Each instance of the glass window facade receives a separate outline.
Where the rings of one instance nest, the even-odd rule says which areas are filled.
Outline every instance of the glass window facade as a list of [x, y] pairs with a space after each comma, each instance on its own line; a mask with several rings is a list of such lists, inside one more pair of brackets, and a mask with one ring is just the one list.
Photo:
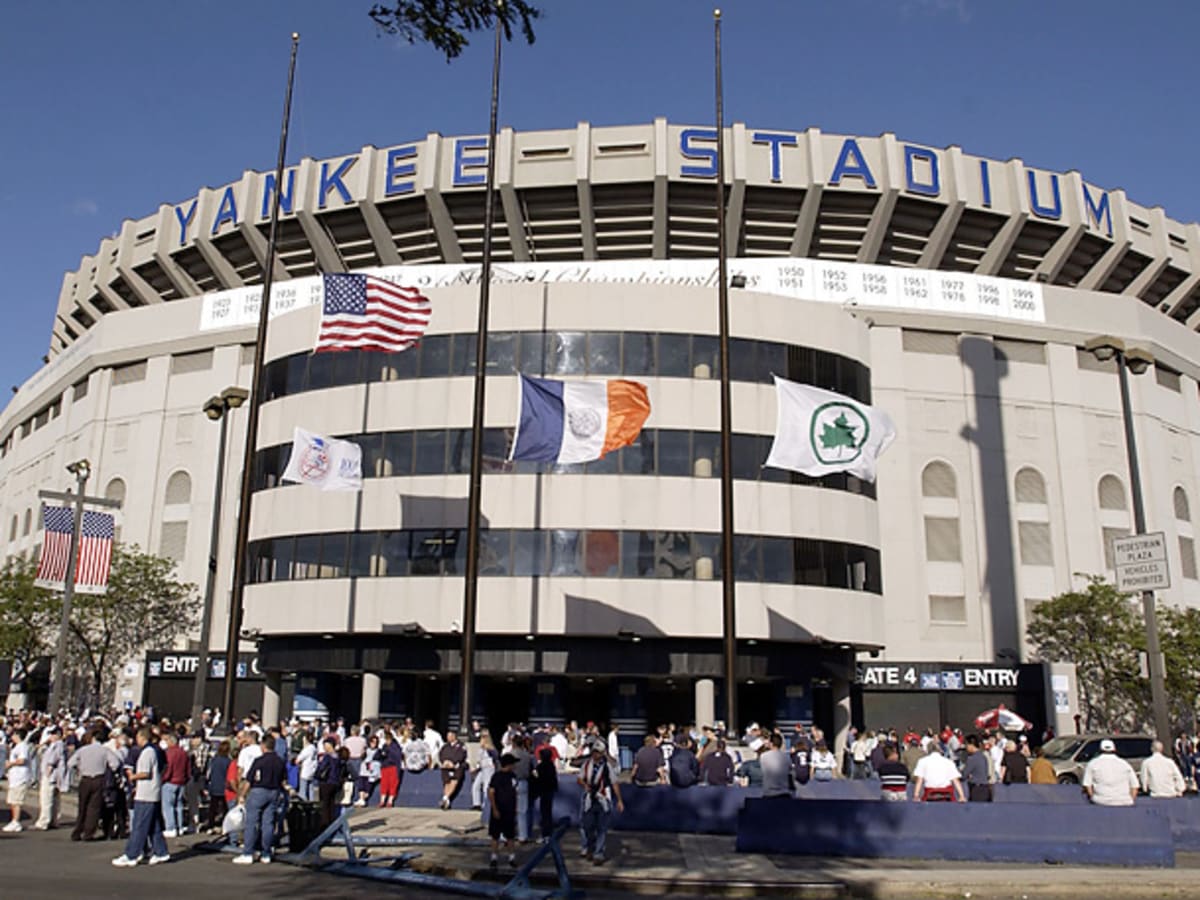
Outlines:
[[[720, 534], [699, 532], [560, 529], [486, 529], [480, 533], [480, 576], [485, 577], [585, 577], [690, 580], [721, 579]], [[348, 577], [401, 577], [463, 574], [466, 550], [465, 529], [424, 529], [310, 534], [254, 541], [249, 548], [252, 583]], [[819, 586], [882, 594], [879, 551], [860, 545], [817, 539], [739, 535], [734, 539], [737, 581]]]

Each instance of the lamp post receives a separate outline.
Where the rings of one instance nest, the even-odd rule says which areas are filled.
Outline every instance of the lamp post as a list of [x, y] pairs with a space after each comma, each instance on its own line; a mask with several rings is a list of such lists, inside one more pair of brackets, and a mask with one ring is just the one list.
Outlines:
[[[1146, 534], [1146, 523], [1135, 432], [1131, 408], [1127, 371], [1137, 375], [1144, 374], [1153, 362], [1153, 357], [1139, 348], [1126, 348], [1122, 340], [1108, 335], [1087, 340], [1084, 347], [1100, 361], [1115, 360], [1117, 367], [1134, 516], [1135, 534]], [[1142, 597], [1154, 724], [1157, 738], [1170, 747], [1170, 726], [1168, 717], [1164, 669], [1158, 631], [1154, 591], [1144, 590]]]
[[75, 476], [77, 488], [74, 504], [72, 533], [65, 578], [61, 615], [60, 631], [58, 637], [55, 662], [52, 678], [48, 709], [52, 715], [56, 715], [62, 698], [65, 679], [65, 659], [71, 609], [74, 593], [80, 541], [80, 532], [84, 509], [85, 487], [91, 473], [91, 464], [86, 458], [70, 463], [66, 468], [69, 473]]
[[203, 411], [210, 420], [220, 422], [219, 443], [213, 500], [208, 565], [202, 614], [197, 663], [194, 682], [191, 720], [193, 731], [200, 727], [207, 679], [208, 660], [219, 546], [220, 523], [227, 439], [228, 411], [242, 406], [248, 398], [249, 392], [241, 387], [227, 387], [220, 395], [211, 397], [204, 405]]

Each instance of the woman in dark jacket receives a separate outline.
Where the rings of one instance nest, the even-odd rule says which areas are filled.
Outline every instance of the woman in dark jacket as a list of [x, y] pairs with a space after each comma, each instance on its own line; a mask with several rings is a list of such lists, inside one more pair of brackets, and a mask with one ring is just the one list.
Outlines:
[[539, 761], [534, 771], [534, 779], [531, 787], [540, 804], [541, 834], [542, 843], [547, 841], [553, 832], [553, 802], [558, 786], [558, 777], [553, 750], [547, 746], [539, 750]]
[[385, 732], [385, 744], [382, 751], [380, 789], [381, 793], [380, 802], [380, 807], [393, 807], [394, 803], [403, 779], [403, 769], [404, 759], [402, 747], [395, 735], [390, 730]]
[[225, 787], [229, 767], [233, 762], [230, 756], [231, 745], [229, 740], [222, 740], [219, 744], [216, 753], [210, 761], [208, 771], [208, 780], [206, 786], [210, 799], [207, 827], [210, 833], [220, 833], [223, 821], [228, 809], [225, 792]]
[[322, 744], [322, 753], [318, 761], [316, 777], [321, 814], [321, 825], [324, 829], [333, 822], [337, 815], [337, 810], [348, 772], [348, 767], [335, 748], [333, 740], [326, 738]]

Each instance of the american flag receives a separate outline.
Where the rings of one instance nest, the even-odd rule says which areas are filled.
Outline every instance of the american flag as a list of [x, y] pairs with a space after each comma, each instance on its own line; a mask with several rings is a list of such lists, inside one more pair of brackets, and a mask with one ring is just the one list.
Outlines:
[[392, 352], [407, 349], [420, 340], [428, 326], [431, 315], [431, 302], [414, 288], [403, 287], [373, 276], [348, 274], [324, 274], [324, 299], [320, 328], [314, 352], [349, 350], [370, 350]]
[[[114, 532], [114, 520], [111, 514], [88, 511], [84, 511], [81, 528], [81, 537], [76, 570], [75, 589], [77, 593], [105, 593], [108, 582]], [[43, 510], [44, 533], [36, 585], [57, 590], [64, 590], [73, 530], [73, 508], [45, 506]]]

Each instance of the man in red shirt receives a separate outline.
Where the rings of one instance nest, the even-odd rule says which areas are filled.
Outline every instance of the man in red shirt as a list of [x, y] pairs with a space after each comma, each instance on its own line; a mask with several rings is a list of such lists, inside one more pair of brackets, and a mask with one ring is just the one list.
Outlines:
[[166, 766], [163, 777], [161, 803], [164, 822], [164, 838], [173, 838], [186, 832], [186, 823], [183, 811], [183, 803], [186, 786], [190, 779], [191, 771], [190, 759], [187, 753], [179, 744], [178, 736], [173, 732], [168, 732], [165, 737], [166, 745]]

